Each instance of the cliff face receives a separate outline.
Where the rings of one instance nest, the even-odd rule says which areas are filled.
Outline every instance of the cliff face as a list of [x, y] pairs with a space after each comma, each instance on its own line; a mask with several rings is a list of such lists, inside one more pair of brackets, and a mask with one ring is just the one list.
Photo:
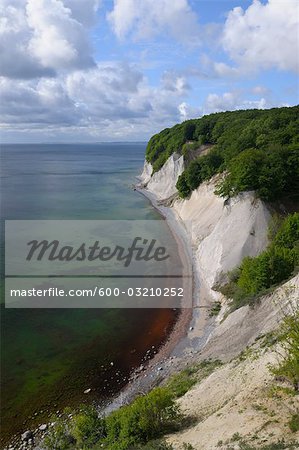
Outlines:
[[[271, 216], [264, 202], [255, 198], [254, 192], [245, 192], [228, 201], [214, 194], [215, 188], [219, 179], [219, 175], [207, 182], [202, 183], [197, 190], [193, 191], [189, 199], [183, 200], [178, 198], [172, 204], [172, 208], [179, 220], [181, 220], [187, 229], [192, 241], [195, 263], [196, 268], [202, 281], [207, 287], [214, 298], [220, 297], [213, 289], [216, 284], [222, 281], [226, 273], [239, 265], [245, 256], [257, 256], [268, 244], [267, 233], [269, 221]], [[147, 190], [155, 195], [160, 199], [165, 199], [177, 192], [175, 187], [178, 176], [183, 172], [183, 159], [172, 155], [160, 171], [150, 177], [151, 169], [150, 164], [146, 163], [142, 178]]]
[[151, 178], [152, 171], [152, 167], [150, 163], [145, 162], [143, 171], [140, 177], [142, 184], [146, 185], [147, 189], [154, 194], [160, 199], [164, 199], [169, 197], [177, 192], [175, 185], [180, 174], [183, 172], [184, 168], [183, 156], [173, 153], [169, 158], [163, 166], [159, 171], [154, 173]]

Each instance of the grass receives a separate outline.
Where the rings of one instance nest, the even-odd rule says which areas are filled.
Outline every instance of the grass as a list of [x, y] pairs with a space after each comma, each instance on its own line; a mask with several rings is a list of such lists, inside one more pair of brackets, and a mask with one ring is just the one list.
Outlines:
[[221, 365], [221, 362], [218, 360], [206, 360], [194, 365], [190, 366], [183, 370], [177, 374], [173, 375], [169, 380], [167, 384], [168, 389], [172, 392], [175, 398], [178, 398], [182, 396], [191, 389], [194, 385], [210, 375], [215, 369]]
[[299, 431], [299, 412], [296, 413], [291, 415], [291, 417], [288, 423], [289, 427], [292, 432], [296, 432]]

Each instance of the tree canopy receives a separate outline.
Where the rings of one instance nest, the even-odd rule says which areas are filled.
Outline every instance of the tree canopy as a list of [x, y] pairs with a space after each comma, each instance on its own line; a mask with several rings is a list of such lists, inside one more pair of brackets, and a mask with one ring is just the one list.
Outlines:
[[[190, 162], [178, 181], [177, 186], [180, 196], [186, 197], [204, 181], [210, 178], [218, 172], [226, 171], [227, 175], [216, 192], [225, 197], [233, 196], [239, 192], [247, 190], [255, 190], [262, 199], [271, 201], [286, 195], [294, 197], [299, 195], [299, 106], [291, 107], [275, 108], [267, 110], [247, 110], [217, 113], [191, 120], [185, 122], [166, 129], [155, 135], [149, 141], [146, 152], [146, 160], [152, 163], [154, 171], [159, 170], [174, 151], [184, 155], [185, 163]], [[211, 144], [212, 148], [209, 153], [194, 159], [188, 157], [188, 152], [192, 152], [203, 144]]]

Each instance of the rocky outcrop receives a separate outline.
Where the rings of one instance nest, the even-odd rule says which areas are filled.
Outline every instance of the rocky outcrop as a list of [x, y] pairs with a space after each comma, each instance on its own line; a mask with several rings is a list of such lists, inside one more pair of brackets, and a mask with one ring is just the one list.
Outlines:
[[176, 185], [177, 180], [179, 176], [184, 170], [184, 164], [183, 157], [176, 153], [173, 153], [168, 159], [161, 169], [157, 172], [156, 172], [151, 176], [152, 172], [152, 168], [151, 163], [145, 162], [143, 171], [140, 177], [141, 182], [151, 193], [155, 194], [158, 199], [165, 199], [171, 196], [177, 192]]

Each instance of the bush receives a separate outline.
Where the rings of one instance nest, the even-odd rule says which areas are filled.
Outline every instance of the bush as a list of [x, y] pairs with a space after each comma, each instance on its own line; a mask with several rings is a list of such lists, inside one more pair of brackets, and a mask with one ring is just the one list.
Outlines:
[[277, 245], [281, 247], [285, 247], [291, 249], [296, 246], [299, 241], [299, 213], [295, 213], [290, 215], [286, 218], [281, 226], [277, 232], [273, 242]]
[[46, 449], [53, 450], [63, 450], [74, 449], [75, 445], [75, 440], [73, 436], [69, 432], [67, 428], [65, 423], [60, 419], [56, 419], [55, 422], [56, 422], [50, 433], [46, 436], [43, 443]]
[[94, 444], [98, 441], [106, 436], [106, 426], [105, 419], [99, 417], [97, 412], [94, 408], [90, 407], [85, 407], [83, 411], [78, 414], [73, 418], [72, 425], [71, 433], [74, 437], [79, 445], [84, 447], [85, 446], [89, 447]]
[[168, 382], [167, 387], [175, 398], [178, 398], [184, 395], [191, 387], [205, 378], [211, 374], [221, 363], [219, 360], [205, 360], [195, 365], [190, 366], [178, 373], [173, 375]]
[[272, 368], [273, 373], [278, 376], [284, 378], [290, 382], [294, 386], [295, 391], [299, 391], [299, 309], [292, 315], [285, 318], [282, 327], [281, 344], [283, 348], [284, 352], [281, 362], [277, 368]]
[[[45, 447], [50, 450], [65, 450], [78, 448], [87, 449], [109, 448], [109, 450], [124, 450], [135, 449], [144, 444], [158, 438], [164, 434], [176, 428], [178, 420], [182, 419], [175, 401], [174, 393], [166, 387], [154, 389], [146, 395], [138, 397], [129, 405], [123, 407], [113, 412], [105, 418], [99, 417], [97, 411], [91, 407], [81, 407], [81, 411], [71, 419], [67, 416], [62, 419], [57, 419], [54, 427], [51, 433], [44, 440]], [[170, 448], [165, 445], [162, 440], [160, 447], [154, 447], [162, 450]]]
[[107, 436], [106, 441], [111, 447], [119, 450], [128, 448], [133, 445], [144, 443], [156, 438], [172, 428], [178, 418], [179, 413], [172, 394], [168, 388], [155, 388], [149, 394], [137, 398], [133, 403], [118, 410], [109, 415], [106, 420], [107, 432]]
[[187, 197], [190, 193], [200, 185], [202, 181], [207, 180], [217, 172], [223, 162], [221, 155], [215, 150], [211, 150], [208, 154], [199, 157], [191, 162], [186, 170], [182, 173], [177, 182], [176, 186], [178, 190], [180, 196], [183, 198]]
[[299, 430], [299, 413], [297, 413], [292, 415], [290, 420], [289, 423], [289, 427], [292, 432], [298, 432]]
[[292, 250], [282, 247], [272, 246], [266, 251], [254, 258], [246, 257], [243, 261], [240, 269], [240, 276], [237, 282], [238, 286], [245, 295], [254, 295], [288, 278], [292, 273], [294, 269], [296, 256]]
[[299, 233], [299, 213], [289, 214], [282, 222], [277, 232], [276, 228], [273, 240], [269, 247], [259, 255], [255, 257], [245, 257], [237, 271], [234, 272], [234, 277], [224, 286], [220, 288], [222, 293], [234, 299], [230, 309], [234, 310], [244, 305], [253, 301], [257, 295], [289, 278], [294, 272], [299, 264], [299, 247], [298, 243]]
[[172, 376], [169, 381], [167, 385], [170, 390], [173, 394], [175, 398], [178, 398], [182, 396], [187, 392], [189, 391], [191, 387], [195, 385], [197, 381], [197, 379], [195, 375], [197, 371], [197, 369], [192, 370], [192, 368], [187, 368], [179, 373]]
[[180, 197], [182, 198], [186, 198], [191, 192], [191, 190], [188, 184], [187, 179], [186, 172], [184, 171], [179, 177], [176, 186], [177, 187]]

